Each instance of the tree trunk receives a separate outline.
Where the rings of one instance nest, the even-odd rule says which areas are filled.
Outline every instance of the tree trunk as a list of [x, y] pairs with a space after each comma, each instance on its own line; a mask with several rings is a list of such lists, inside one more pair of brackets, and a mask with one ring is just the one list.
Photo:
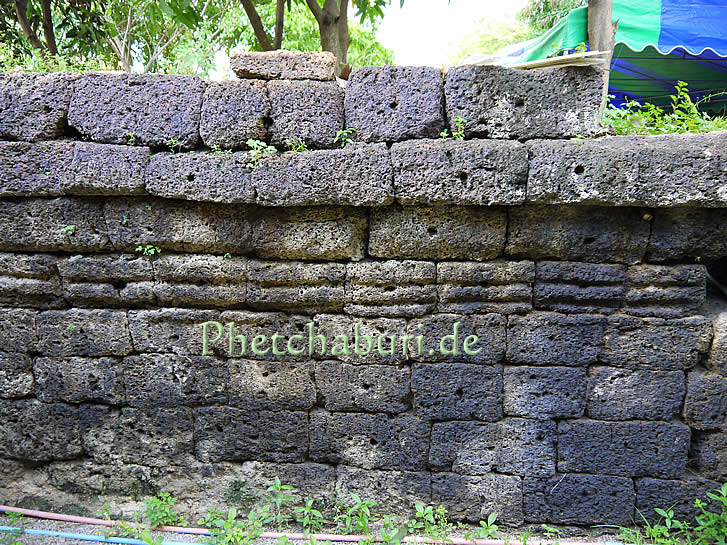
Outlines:
[[282, 48], [282, 44], [283, 33], [284, 27], [284, 18], [285, 0], [277, 0], [276, 7], [275, 33], [274, 36], [273, 49], [277, 50]]
[[26, 38], [32, 47], [40, 51], [45, 57], [46, 53], [46, 50], [31, 27], [27, 18], [27, 0], [15, 0], [14, 2], [17, 19], [22, 30]]
[[615, 35], [617, 25], [612, 22], [612, 0], [588, 0], [588, 38], [591, 51], [603, 51], [607, 52], [605, 59], [603, 102], [605, 106], [608, 91], [609, 77], [611, 60], [613, 52]]
[[42, 18], [43, 33], [48, 50], [51, 55], [58, 55], [52, 16], [51, 5], [50, 0], [41, 0]]
[[257, 11], [252, 1], [253, 0], [242, 0], [242, 5], [245, 10], [259, 44], [263, 51], [268, 51], [272, 50], [270, 39], [264, 27]]
[[336, 72], [338, 76], [347, 62], [347, 53], [350, 43], [347, 12], [349, 0], [340, 0], [340, 5], [337, 0], [326, 0], [322, 8], [318, 5], [317, 0], [305, 0], [318, 23], [322, 49], [333, 53], [338, 61]]

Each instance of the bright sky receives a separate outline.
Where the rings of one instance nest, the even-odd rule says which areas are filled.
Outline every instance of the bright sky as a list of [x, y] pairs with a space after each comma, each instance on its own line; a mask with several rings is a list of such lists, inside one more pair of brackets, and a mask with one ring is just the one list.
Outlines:
[[392, 0], [392, 5], [386, 10], [386, 14], [378, 30], [377, 36], [380, 42], [395, 53], [395, 65], [425, 65], [439, 67], [445, 64], [456, 52], [456, 47], [462, 37], [474, 30], [481, 19], [492, 20], [514, 21], [515, 15], [525, 4], [527, 0], [451, 0], [448, 4], [448, 0], [406, 0], [402, 9], [398, 0]]

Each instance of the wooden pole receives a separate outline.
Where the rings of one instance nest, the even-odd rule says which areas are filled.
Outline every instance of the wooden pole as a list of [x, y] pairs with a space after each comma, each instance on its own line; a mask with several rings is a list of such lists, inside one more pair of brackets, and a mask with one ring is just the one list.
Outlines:
[[610, 67], [613, 51], [617, 22], [614, 23], [612, 19], [612, 0], [588, 0], [588, 38], [591, 51], [603, 51], [608, 53], [605, 57], [604, 92], [604, 102], [608, 91], [608, 86]]

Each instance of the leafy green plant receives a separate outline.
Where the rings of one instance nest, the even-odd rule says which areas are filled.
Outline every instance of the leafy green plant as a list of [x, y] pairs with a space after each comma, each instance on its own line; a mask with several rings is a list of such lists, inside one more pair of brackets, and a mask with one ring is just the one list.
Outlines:
[[5, 513], [10, 520], [11, 527], [18, 527], [11, 531], [6, 531], [7, 535], [0, 536], [0, 544], [5, 545], [23, 545], [22, 541], [17, 536], [22, 536], [25, 532], [24, 526], [25, 522], [25, 518], [22, 514], [8, 511]]
[[293, 493], [297, 491], [293, 486], [287, 485], [283, 485], [278, 477], [276, 476], [272, 485], [267, 488], [267, 492], [273, 493], [266, 498], [274, 509], [273, 520], [280, 532], [284, 523], [288, 522], [291, 518], [290, 516], [283, 514], [283, 510], [286, 503], [294, 502], [296, 498]]
[[349, 144], [354, 144], [353, 136], [358, 130], [354, 128], [348, 128], [346, 129], [338, 130], [334, 139], [334, 143], [339, 144], [342, 148]]
[[70, 235], [72, 235], [75, 233], [76, 229], [76, 225], [68, 225], [64, 227], [60, 230], [65, 234]]
[[704, 501], [697, 499], [695, 502], [696, 507], [700, 510], [700, 514], [696, 518], [697, 526], [695, 527], [696, 545], [725, 545], [727, 538], [727, 482], [715, 493], [708, 493], [708, 497], [716, 502], [721, 512], [716, 513], [707, 510]]
[[248, 155], [249, 159], [245, 167], [254, 169], [258, 167], [263, 159], [277, 153], [277, 149], [259, 140], [253, 139], [248, 139], [246, 143], [250, 148]]
[[382, 527], [380, 530], [380, 537], [383, 542], [388, 545], [398, 545], [401, 543], [408, 533], [408, 525], [405, 524], [396, 529], [394, 518], [386, 514], [382, 519]]
[[450, 137], [448, 129], [445, 128], [439, 135], [442, 140], [445, 141]]
[[495, 513], [491, 513], [488, 517], [487, 521], [480, 521], [480, 526], [477, 530], [477, 537], [481, 539], [494, 539], [498, 538], [498, 532], [499, 528], [496, 523], [498, 515]]
[[160, 493], [159, 495], [145, 500], [145, 514], [151, 526], [156, 527], [177, 525], [184, 526], [187, 524], [183, 516], [177, 513], [174, 506], [177, 500], [168, 493]]
[[458, 115], [453, 121], [454, 126], [452, 130], [452, 135], [455, 140], [464, 140], [465, 136], [465, 119]]
[[223, 149], [217, 144], [213, 144], [211, 147], [212, 152], [216, 155], [221, 156], [228, 156], [232, 154], [232, 150], [230, 149]]
[[353, 505], [345, 508], [345, 512], [336, 517], [338, 523], [343, 532], [349, 534], [362, 534], [367, 535], [371, 534], [369, 525], [376, 520], [372, 515], [371, 508], [377, 505], [377, 502], [370, 500], [362, 500], [355, 492], [349, 492], [350, 496], [353, 501]]
[[303, 140], [290, 140], [285, 144], [287, 144], [288, 150], [292, 152], [303, 152], [308, 151], [307, 143]]
[[181, 150], [181, 146], [179, 140], [172, 138], [171, 138], [167, 140], [167, 145], [172, 153], [180, 152]]
[[325, 522], [325, 519], [320, 510], [314, 508], [314, 499], [306, 499], [303, 506], [300, 506], [294, 509], [294, 514], [296, 521], [300, 524], [305, 532], [316, 532], [322, 528]]
[[132, 146], [136, 145], [136, 134], [133, 132], [128, 132], [127, 135], [127, 145]]
[[230, 508], [225, 517], [219, 510], [210, 510], [198, 523], [210, 529], [211, 543], [218, 545], [249, 545], [256, 541], [262, 535], [264, 525], [272, 521], [274, 517], [270, 514], [270, 506], [266, 505], [257, 510], [253, 509], [248, 513], [247, 517], [241, 520], [237, 519], [238, 512], [236, 508]]
[[452, 530], [452, 525], [448, 522], [447, 515], [447, 510], [441, 505], [435, 508], [431, 506], [426, 506], [418, 501], [415, 505], [415, 519], [409, 523], [409, 532], [422, 531], [424, 535], [443, 543], [447, 541], [451, 541], [447, 537]]
[[140, 245], [136, 247], [135, 251], [138, 252], [147, 257], [151, 257], [158, 256], [162, 251], [160, 247], [150, 244], [145, 245]]

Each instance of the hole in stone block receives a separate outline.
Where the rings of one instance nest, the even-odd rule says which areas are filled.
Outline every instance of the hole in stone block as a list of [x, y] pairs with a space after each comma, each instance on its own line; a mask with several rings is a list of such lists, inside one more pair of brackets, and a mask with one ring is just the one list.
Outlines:
[[370, 443], [373, 447], [374, 446], [378, 445], [378, 441], [376, 439], [372, 438], [370, 439]]
[[590, 244], [594, 242], [595, 242], [595, 237], [586, 237], [583, 239], [583, 243], [586, 244]]
[[467, 172], [460, 172], [458, 175], [459, 180], [462, 182], [466, 182], [468, 178], [468, 176]]
[[579, 175], [584, 173], [585, 169], [584, 166], [581, 165], [577, 165], [574, 170], [575, 174]]
[[190, 180], [190, 182], [195, 180], [195, 174], [193, 173], [188, 173], [186, 177], [189, 182]]
[[431, 236], [433, 236], [437, 234], [437, 229], [434, 227], [429, 227], [427, 230], [428, 234]]

